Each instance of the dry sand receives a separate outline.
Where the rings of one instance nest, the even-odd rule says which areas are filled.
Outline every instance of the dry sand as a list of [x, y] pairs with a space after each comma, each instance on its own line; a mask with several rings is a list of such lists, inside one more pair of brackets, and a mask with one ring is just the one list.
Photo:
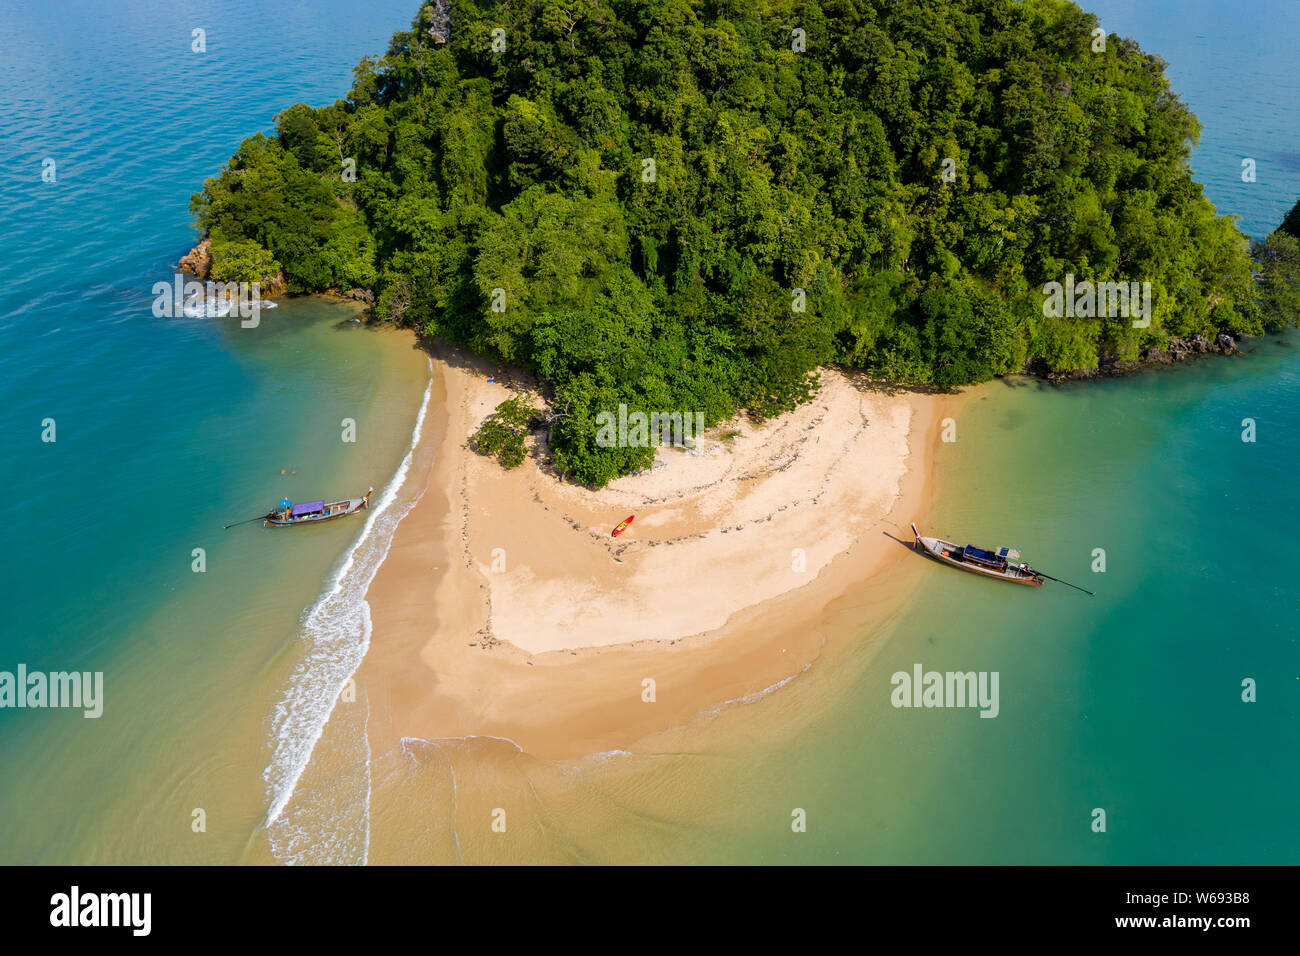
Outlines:
[[[835, 370], [824, 370], [814, 400], [794, 412], [756, 427], [744, 420], [709, 432], [696, 454], [661, 448], [656, 471], [618, 480], [599, 492], [564, 483], [540, 468], [536, 456], [511, 472], [467, 449], [467, 439], [497, 404], [528, 382], [503, 383], [501, 369], [449, 348], [435, 357], [434, 415], [426, 438], [437, 450], [423, 497], [402, 523], [368, 595], [374, 621], [371, 648], [358, 674], [372, 706], [369, 728], [373, 753], [388, 753], [402, 738], [502, 737], [541, 759], [556, 759], [627, 748], [646, 735], [685, 724], [709, 707], [772, 687], [802, 672], [824, 651], [827, 608], [848, 601], [861, 609], [858, 634], [900, 603], [922, 567], [899, 542], [910, 541], [909, 521], [926, 517], [932, 449], [940, 422], [958, 398], [885, 392]], [[611, 528], [630, 513], [637, 517], [621, 538], [610, 537]]]

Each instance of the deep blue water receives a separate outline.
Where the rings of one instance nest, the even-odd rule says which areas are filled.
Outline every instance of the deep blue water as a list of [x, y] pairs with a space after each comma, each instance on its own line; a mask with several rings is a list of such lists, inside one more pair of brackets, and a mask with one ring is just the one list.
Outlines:
[[[1300, 3], [1278, 0], [1243, 5], [1217, 0], [1091, 0], [1080, 5], [1096, 14], [1105, 30], [1135, 39], [1146, 50], [1158, 53], [1169, 63], [1167, 74], [1175, 91], [1200, 119], [1204, 130], [1192, 160], [1193, 173], [1221, 212], [1240, 217], [1240, 228], [1251, 237], [1262, 238], [1272, 231], [1300, 196], [1300, 140], [1297, 136], [1297, 103], [1300, 99], [1300, 79], [1296, 72], [1296, 49], [1300, 39]], [[1255, 182], [1242, 181], [1242, 159], [1255, 160]]]

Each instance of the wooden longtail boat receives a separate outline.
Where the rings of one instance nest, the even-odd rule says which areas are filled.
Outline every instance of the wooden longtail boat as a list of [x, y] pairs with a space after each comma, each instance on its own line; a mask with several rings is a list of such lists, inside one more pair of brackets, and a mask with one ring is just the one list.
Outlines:
[[347, 499], [331, 502], [317, 501], [295, 505], [286, 499], [281, 501], [277, 508], [268, 513], [265, 520], [265, 527], [278, 527], [293, 526], [324, 521], [356, 513], [368, 508], [368, 502], [374, 488], [370, 488], [363, 497]]
[[938, 538], [922, 536], [913, 522], [912, 527], [915, 538], [913, 547], [943, 563], [983, 576], [1034, 587], [1042, 587], [1045, 578], [1026, 563], [1018, 561], [1020, 554], [1019, 550], [1003, 547], [993, 551], [986, 550], [970, 545], [963, 546]]
[[617, 526], [613, 530], [611, 534], [615, 537], [624, 532], [633, 520], [635, 516], [631, 515], [624, 520]]

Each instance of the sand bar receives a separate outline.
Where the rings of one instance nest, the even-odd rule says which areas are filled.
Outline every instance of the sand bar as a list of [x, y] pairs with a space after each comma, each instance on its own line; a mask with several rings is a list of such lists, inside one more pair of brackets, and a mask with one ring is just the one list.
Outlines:
[[[368, 595], [374, 627], [370, 651], [358, 674], [370, 702], [371, 752], [386, 753], [403, 737], [438, 739], [477, 736], [504, 737], [538, 758], [560, 759], [630, 747], [646, 735], [686, 724], [720, 702], [751, 695], [802, 673], [825, 650], [825, 611], [833, 602], [861, 604], [864, 628], [901, 602], [922, 567], [894, 537], [911, 538], [906, 525], [927, 513], [931, 457], [939, 423], [959, 397], [885, 391], [836, 370], [823, 370], [815, 399], [793, 412], [757, 426], [743, 419], [709, 432], [694, 453], [662, 448], [652, 473], [620, 479], [599, 492], [562, 482], [541, 467], [537, 456], [511, 472], [467, 449], [467, 439], [499, 402], [533, 383], [459, 350], [441, 349], [434, 362], [433, 420], [426, 434], [437, 450], [422, 499], [402, 523]], [[637, 516], [628, 532], [615, 540], [609, 530], [629, 513]], [[646, 678], [654, 680], [654, 704], [644, 701]]]

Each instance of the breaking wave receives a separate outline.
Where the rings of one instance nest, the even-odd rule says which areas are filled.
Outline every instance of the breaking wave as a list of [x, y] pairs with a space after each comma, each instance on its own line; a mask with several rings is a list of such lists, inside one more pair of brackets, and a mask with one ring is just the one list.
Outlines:
[[[304, 650], [271, 717], [273, 754], [262, 776], [266, 783], [269, 806], [264, 825], [270, 832], [272, 847], [278, 857], [295, 856], [294, 848], [301, 841], [294, 835], [301, 829], [282, 819], [341, 694], [368, 651], [372, 629], [370, 607], [364, 596], [386, 556], [398, 525], [419, 499], [422, 491], [399, 503], [397, 499], [418, 449], [433, 386], [432, 376], [425, 390], [409, 447], [396, 473], [369, 513], [361, 534], [333, 576], [325, 592], [302, 614], [300, 634]], [[360, 852], [364, 863], [369, 824], [367, 812]]]

